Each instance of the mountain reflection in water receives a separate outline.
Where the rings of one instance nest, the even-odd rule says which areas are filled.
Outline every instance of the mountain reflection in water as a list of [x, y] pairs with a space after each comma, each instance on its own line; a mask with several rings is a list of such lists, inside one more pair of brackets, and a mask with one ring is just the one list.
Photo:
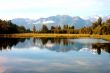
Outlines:
[[25, 39], [5, 38], [1, 38], [0, 41], [0, 73], [109, 73], [110, 71], [110, 45], [109, 41], [104, 40], [100, 39], [87, 38], [73, 39], [64, 39], [46, 38], [33, 38]]
[[100, 55], [101, 53], [101, 51], [106, 51], [104, 52], [110, 53], [110, 44], [107, 40], [107, 42], [104, 40], [100, 39], [99, 38], [97, 42], [97, 39], [81, 39], [83, 40], [79, 39], [66, 39], [50, 38], [41, 38], [37, 39], [39, 38], [28, 39], [24, 39], [10, 38], [1, 38], [0, 41], [0, 50], [4, 50], [11, 49], [13, 47], [20, 48], [18, 49], [23, 48], [34, 47], [32, 46], [37, 47], [39, 47], [41, 49], [47, 49], [51, 51], [62, 52], [77, 51], [91, 51], [92, 53], [96, 53]]

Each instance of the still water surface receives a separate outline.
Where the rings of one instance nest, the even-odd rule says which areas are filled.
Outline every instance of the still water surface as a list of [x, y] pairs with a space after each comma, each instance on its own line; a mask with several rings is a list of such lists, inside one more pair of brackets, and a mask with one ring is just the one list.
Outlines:
[[45, 38], [39, 39], [34, 38], [26, 39], [15, 39], [5, 38], [1, 38], [0, 41], [0, 73], [110, 73], [110, 42], [100, 39], [87, 38], [79, 39], [49, 39]]

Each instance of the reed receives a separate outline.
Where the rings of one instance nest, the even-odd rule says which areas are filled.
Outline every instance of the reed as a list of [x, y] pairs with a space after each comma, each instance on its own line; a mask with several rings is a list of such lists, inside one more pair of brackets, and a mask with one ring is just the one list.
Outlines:
[[41, 34], [35, 33], [20, 33], [18, 34], [0, 34], [0, 37], [3, 38], [96, 38], [108, 40], [110, 41], [110, 35], [102, 35], [92, 34], [94, 35], [86, 34], [59, 34], [45, 33], [39, 33]]

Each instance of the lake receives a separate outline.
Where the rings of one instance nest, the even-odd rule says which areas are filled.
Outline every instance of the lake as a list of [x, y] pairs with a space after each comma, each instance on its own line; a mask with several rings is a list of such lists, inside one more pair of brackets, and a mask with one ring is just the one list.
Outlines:
[[47, 38], [28, 38], [24, 39], [6, 38], [1, 38], [0, 41], [0, 73], [109, 73], [110, 71], [110, 41], [108, 41], [101, 39], [87, 38], [73, 39], [69, 39]]

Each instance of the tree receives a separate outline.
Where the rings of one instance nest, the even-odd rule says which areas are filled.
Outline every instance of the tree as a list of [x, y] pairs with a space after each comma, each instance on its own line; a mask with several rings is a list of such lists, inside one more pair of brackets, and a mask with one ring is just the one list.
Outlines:
[[25, 32], [26, 30], [24, 26], [18, 26], [15, 24], [14, 24], [10, 21], [0, 20], [0, 34], [6, 34], [19, 33]]
[[61, 27], [60, 26], [56, 26], [53, 30], [54, 33], [60, 33], [61, 29]]
[[99, 17], [98, 22], [99, 25], [103, 24], [102, 23], [102, 19], [103, 18]]
[[41, 29], [41, 32], [44, 33], [48, 33], [48, 27], [45, 25], [43, 25]]
[[71, 25], [71, 29], [74, 29], [76, 27], [72, 26]]
[[99, 25], [97, 24], [99, 23], [95, 22], [93, 23], [92, 24], [92, 28], [94, 29]]
[[54, 31], [55, 27], [53, 26], [51, 26], [50, 32], [53, 33], [54, 33]]
[[55, 27], [53, 26], [51, 26], [51, 30], [55, 29]]
[[106, 22], [106, 23], [110, 23], [110, 19], [109, 18]]
[[19, 28], [17, 28], [19, 32], [19, 33], [23, 33], [27, 31], [26, 30], [24, 26], [19, 26]]
[[33, 29], [33, 33], [37, 32], [36, 31], [36, 28], [34, 24]]

